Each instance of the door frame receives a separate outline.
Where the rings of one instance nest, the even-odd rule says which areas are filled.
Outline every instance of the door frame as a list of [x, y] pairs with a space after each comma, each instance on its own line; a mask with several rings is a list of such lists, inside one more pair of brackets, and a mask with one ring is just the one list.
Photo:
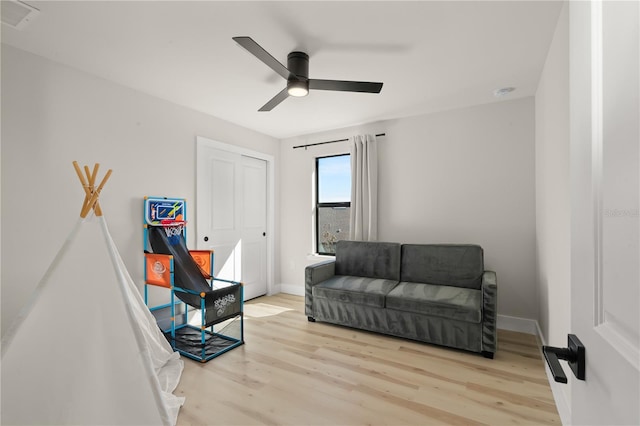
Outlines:
[[[267, 226], [266, 245], [267, 257], [266, 261], [267, 295], [275, 294], [274, 283], [275, 223], [275, 180], [274, 178], [275, 160], [274, 156], [235, 145], [225, 143], [201, 136], [196, 136], [196, 159], [195, 157], [196, 171], [195, 177], [196, 183], [196, 195], [198, 194], [199, 187], [197, 167], [198, 159], [203, 149], [208, 148], [220, 150], [258, 159], [266, 162], [267, 172], [267, 215], [266, 222]], [[196, 196], [196, 217], [198, 214], [199, 204]], [[196, 225], [196, 238], [199, 245], [200, 239], [198, 238], [199, 232]]]

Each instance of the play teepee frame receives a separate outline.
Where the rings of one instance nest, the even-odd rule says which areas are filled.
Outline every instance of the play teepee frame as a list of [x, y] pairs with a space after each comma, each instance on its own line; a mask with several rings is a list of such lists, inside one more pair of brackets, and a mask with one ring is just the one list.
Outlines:
[[99, 195], [111, 175], [112, 171], [111, 169], [108, 170], [98, 187], [95, 189], [95, 183], [100, 165], [97, 163], [94, 165], [93, 172], [90, 173], [88, 165], [83, 166], [86, 176], [86, 180], [77, 161], [73, 161], [73, 165], [85, 192], [85, 196], [80, 215], [81, 218], [85, 218], [89, 212], [93, 209], [96, 216], [102, 216], [102, 211], [99, 202]]
[[[184, 365], [178, 353], [174, 352], [157, 325], [154, 317], [147, 308], [120, 255], [108, 229], [99, 201], [100, 193], [111, 175], [109, 169], [98, 185], [99, 164], [95, 164], [92, 170], [72, 162], [85, 194], [79, 218], [30, 298], [2, 340], [2, 358], [0, 363], [2, 382], [0, 424], [45, 424], [174, 425], [184, 399], [173, 395]], [[89, 215], [93, 210], [95, 217]]]

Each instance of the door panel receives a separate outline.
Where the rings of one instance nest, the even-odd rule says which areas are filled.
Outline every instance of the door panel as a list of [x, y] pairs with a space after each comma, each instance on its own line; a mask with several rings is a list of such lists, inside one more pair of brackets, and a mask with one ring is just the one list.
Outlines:
[[586, 380], [580, 382], [571, 376], [571, 424], [640, 424], [640, 357], [638, 327], [640, 323], [639, 224], [640, 159], [639, 142], [640, 55], [639, 34], [640, 11], [637, 2], [570, 2], [571, 195], [571, 300], [572, 330], [586, 346]]
[[[235, 214], [236, 210], [235, 189], [235, 174], [234, 170], [235, 166], [234, 159], [228, 160], [212, 159], [209, 164], [211, 171], [211, 187], [214, 192], [214, 196], [210, 197], [211, 225], [211, 229], [217, 231], [233, 231], [235, 228]], [[215, 200], [221, 200], [221, 202], [215, 202]]]
[[198, 249], [214, 250], [214, 276], [230, 280], [240, 280], [241, 278], [237, 272], [237, 260], [236, 247], [241, 239], [235, 214], [240, 210], [239, 201], [235, 191], [237, 180], [236, 164], [241, 157], [237, 154], [216, 150], [208, 150], [198, 157], [198, 182], [197, 217]]
[[[256, 243], [245, 243], [243, 248], [243, 252], [247, 259], [257, 260], [261, 259], [262, 249], [260, 242]], [[245, 268], [243, 274], [245, 283], [253, 283], [257, 282], [262, 278], [260, 272], [261, 268], [249, 267], [250, 268]]]
[[266, 161], [257, 159], [199, 144], [198, 148], [197, 169], [197, 232], [198, 248], [214, 250], [214, 275], [219, 278], [243, 282], [245, 299], [250, 299], [267, 293], [266, 259], [267, 255], [266, 232], [267, 217], [266, 196]]
[[214, 276], [218, 278], [230, 280], [234, 280], [236, 268], [235, 265], [235, 245], [230, 245], [210, 244], [207, 249], [214, 250], [215, 255], [214, 262]]
[[639, 252], [638, 241], [639, 230], [638, 223], [640, 163], [638, 113], [639, 70], [638, 57], [638, 12], [628, 5], [617, 2], [604, 2], [602, 6], [602, 44], [603, 48], [602, 79], [602, 197], [603, 205], [602, 236], [602, 292], [599, 296], [600, 324], [606, 324], [632, 346], [636, 354], [640, 354], [640, 320], [637, 302], [640, 298]]
[[243, 256], [242, 271], [245, 295], [247, 299], [253, 298], [266, 293], [266, 186], [266, 161], [244, 156], [241, 162], [243, 188], [242, 231]]
[[243, 223], [245, 228], [255, 228], [259, 230], [264, 230], [266, 225], [266, 183], [265, 179], [266, 165], [264, 161], [243, 157], [243, 169], [244, 173], [243, 180], [245, 188], [243, 192], [244, 196]]

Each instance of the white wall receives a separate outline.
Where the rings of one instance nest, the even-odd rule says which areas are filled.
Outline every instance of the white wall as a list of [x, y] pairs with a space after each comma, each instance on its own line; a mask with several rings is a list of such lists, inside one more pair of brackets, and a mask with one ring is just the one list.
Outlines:
[[[535, 98], [536, 128], [536, 256], [540, 332], [544, 344], [560, 347], [566, 347], [567, 334], [571, 332], [571, 301], [570, 166], [569, 93], [569, 6], [564, 4], [540, 79]], [[563, 424], [570, 421], [571, 383], [564, 385], [556, 383], [550, 377], [550, 383]]]
[[571, 310], [570, 289], [570, 228], [569, 111], [569, 52], [568, 29], [568, 8], [566, 4], [561, 13], [536, 93], [535, 109], [536, 113], [536, 246], [540, 312], [539, 323], [544, 338], [549, 345], [564, 346], [570, 329]]
[[356, 133], [387, 133], [379, 139], [379, 240], [407, 243], [478, 243], [484, 248], [486, 268], [497, 271], [499, 289], [498, 296], [499, 314], [532, 319], [537, 319], [537, 297], [535, 277], [534, 103], [532, 97], [433, 114], [392, 120], [284, 140], [281, 147], [281, 263], [282, 291], [303, 294], [304, 267], [317, 260], [307, 255], [313, 251], [313, 178], [315, 157], [348, 152], [347, 143], [340, 143], [293, 150], [294, 145], [344, 138]]
[[[4, 332], [39, 280], [78, 217], [84, 195], [71, 163], [76, 159], [82, 164], [102, 163], [102, 176], [108, 167], [113, 169], [113, 174], [102, 194], [101, 203], [113, 237], [134, 280], [142, 286], [142, 200], [145, 195], [187, 197], [189, 221], [195, 226], [195, 140], [198, 135], [272, 155], [278, 158], [280, 145], [277, 140], [219, 119], [164, 101], [2, 44], [2, 272], [2, 328]], [[192, 242], [196, 231], [192, 225], [188, 235]], [[274, 280], [280, 282], [277, 262]], [[86, 285], [92, 285], [92, 277], [86, 276]], [[100, 303], [95, 299], [86, 303]]]

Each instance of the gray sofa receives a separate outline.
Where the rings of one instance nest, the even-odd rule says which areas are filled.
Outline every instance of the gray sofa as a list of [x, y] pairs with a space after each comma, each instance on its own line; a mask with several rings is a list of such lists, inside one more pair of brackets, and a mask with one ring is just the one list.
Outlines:
[[497, 298], [497, 284], [495, 272], [484, 270], [483, 249], [478, 245], [406, 244], [376, 242], [338, 241], [335, 259], [308, 266], [305, 271], [305, 312], [310, 321], [321, 321], [480, 353], [492, 359], [497, 347], [496, 324]]

